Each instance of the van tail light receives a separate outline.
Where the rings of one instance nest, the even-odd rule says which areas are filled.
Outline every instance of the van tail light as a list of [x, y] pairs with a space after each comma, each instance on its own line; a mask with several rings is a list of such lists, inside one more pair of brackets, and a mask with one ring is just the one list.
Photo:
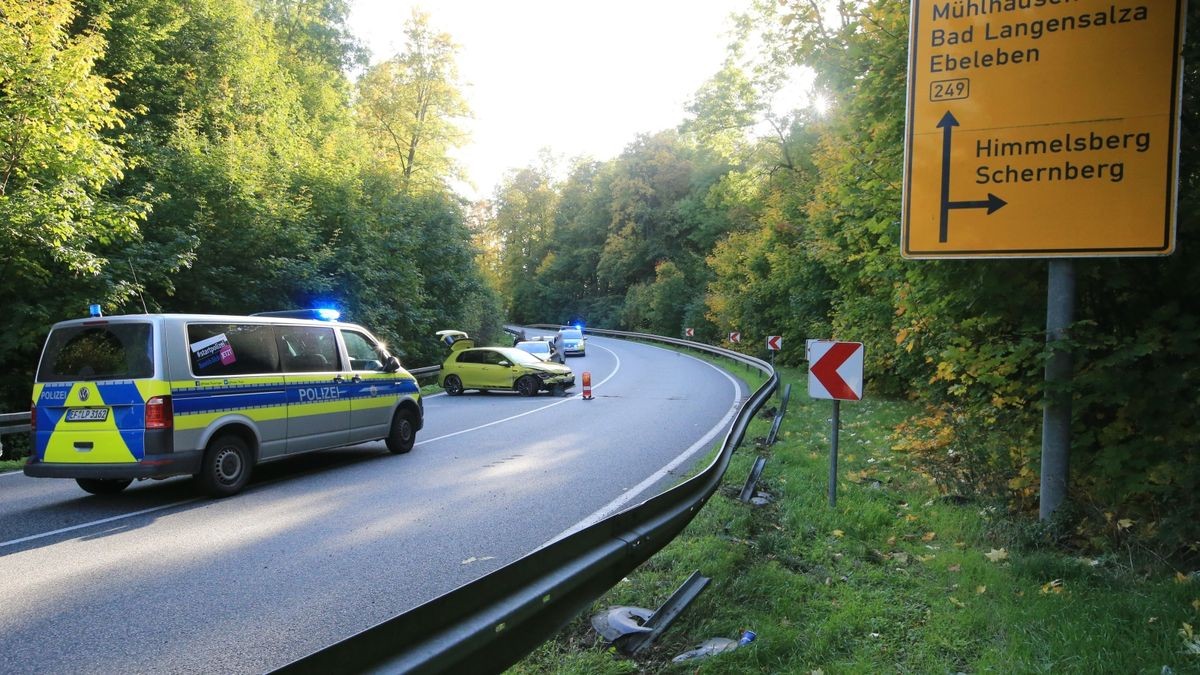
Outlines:
[[37, 428], [37, 422], [36, 405], [31, 403], [30, 412], [30, 429], [31, 433], [36, 432]]
[[146, 402], [145, 409], [145, 429], [169, 429], [173, 427], [173, 412], [171, 396], [156, 396], [151, 398]]

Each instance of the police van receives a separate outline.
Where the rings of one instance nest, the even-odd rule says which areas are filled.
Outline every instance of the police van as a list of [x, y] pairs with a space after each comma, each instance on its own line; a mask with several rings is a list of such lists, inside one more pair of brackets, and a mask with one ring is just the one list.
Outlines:
[[203, 492], [213, 496], [233, 495], [245, 486], [255, 465], [300, 453], [383, 439], [391, 453], [408, 453], [423, 422], [423, 406], [415, 378], [364, 327], [339, 321], [327, 311], [298, 311], [245, 316], [162, 314], [125, 315], [69, 320], [54, 325], [46, 341], [36, 375], [32, 398], [33, 452], [23, 472], [34, 477], [74, 478], [82, 489], [93, 494], [118, 493], [136, 479], [192, 475]]

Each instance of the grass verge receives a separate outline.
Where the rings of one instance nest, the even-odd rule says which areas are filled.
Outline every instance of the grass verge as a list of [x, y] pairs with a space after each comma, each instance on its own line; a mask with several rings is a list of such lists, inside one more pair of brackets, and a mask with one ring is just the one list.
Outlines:
[[[887, 672], [944, 673], [977, 672], [1032, 673], [1200, 673], [1200, 637], [1193, 630], [1200, 614], [1200, 578], [1163, 567], [1151, 575], [1112, 556], [1092, 559], [1021, 544], [1028, 539], [997, 510], [983, 503], [945, 499], [890, 446], [891, 429], [914, 410], [910, 404], [870, 400], [842, 405], [837, 507], [827, 505], [831, 402], [807, 399], [802, 371], [781, 371], [784, 381], [794, 383], [788, 414], [768, 462], [759, 486], [775, 499], [765, 507], [748, 506], [735, 499], [758, 451], [751, 439], [766, 435], [771, 420], [757, 420], [731, 463], [723, 486], [682, 534], [509, 672], [513, 673], [864, 673]], [[694, 569], [713, 579], [708, 588], [644, 656], [634, 660], [619, 655], [590, 629], [589, 616], [614, 604], [657, 608]], [[755, 630], [759, 639], [748, 647], [703, 660], [673, 664], [670, 658], [711, 637], [736, 638], [742, 629]]]

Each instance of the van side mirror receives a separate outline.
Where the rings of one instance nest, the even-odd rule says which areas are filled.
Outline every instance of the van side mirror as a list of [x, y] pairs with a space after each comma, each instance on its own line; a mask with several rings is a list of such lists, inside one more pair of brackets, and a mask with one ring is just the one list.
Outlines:
[[384, 365], [383, 372], [390, 373], [398, 371], [401, 367], [400, 361], [394, 356], [389, 356]]

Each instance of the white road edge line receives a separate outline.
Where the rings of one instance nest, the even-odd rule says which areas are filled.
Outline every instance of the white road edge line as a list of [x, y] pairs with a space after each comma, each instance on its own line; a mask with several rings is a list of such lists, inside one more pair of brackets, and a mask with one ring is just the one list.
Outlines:
[[[138, 511], [80, 524], [51, 531], [28, 536], [0, 543], [0, 548], [11, 546], [39, 539], [121, 520], [176, 507], [199, 501], [200, 497], [185, 500]], [[493, 426], [544, 410], [573, 400], [581, 399], [582, 393], [523, 413], [472, 428], [448, 434], [416, 443], [417, 446], [426, 444]], [[621, 366], [620, 358], [612, 351], [599, 345], [593, 345], [613, 355], [616, 360], [616, 366], [613, 370], [605, 379], [593, 386], [594, 389], [601, 386], [617, 374]], [[23, 475], [22, 472], [12, 472], [17, 475]]]
[[[486, 428], [510, 421], [548, 409], [575, 400], [582, 400], [582, 393], [580, 393], [541, 407], [502, 419], [493, 421], [485, 424], [417, 442], [414, 447], [427, 444]], [[610, 353], [616, 360], [616, 366], [606, 378], [592, 387], [594, 389], [601, 387], [619, 372], [621, 365], [620, 358], [612, 351], [599, 345], [592, 345]]]
[[724, 370], [708, 362], [687, 354], [681, 354], [715, 369], [727, 378], [734, 386], [734, 397], [730, 409], [723, 419], [698, 441], [657, 472], [606, 505], [535, 549], [539, 550], [591, 525], [623, 509], [626, 504], [637, 498], [645, 491], [683, 463], [691, 459], [695, 454], [709, 446], [714, 438], [726, 428], [736, 414], [741, 397], [741, 388], [738, 382]]
[[0, 543], [0, 548], [11, 546], [64, 533], [117, 521], [150, 513], [177, 507], [199, 501], [199, 497], [181, 501], [102, 519], [24, 537]]

